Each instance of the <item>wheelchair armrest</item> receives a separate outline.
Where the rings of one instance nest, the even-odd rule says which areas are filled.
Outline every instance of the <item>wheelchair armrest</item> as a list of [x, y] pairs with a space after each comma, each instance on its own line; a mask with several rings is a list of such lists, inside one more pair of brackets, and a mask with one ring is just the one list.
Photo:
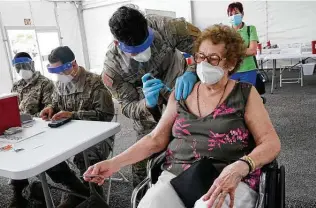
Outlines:
[[152, 160], [152, 165], [154, 166], [158, 164], [163, 162], [166, 156], [165, 153], [165, 151], [161, 151], [163, 152], [156, 153], [154, 158], [150, 159]]
[[275, 160], [268, 164], [262, 167], [263, 172], [267, 173], [266, 174], [265, 196], [266, 198], [264, 204], [265, 202], [265, 207], [272, 208], [285, 208], [285, 170], [284, 166], [279, 166], [277, 161], [275, 158]]
[[166, 150], [167, 149], [165, 149], [161, 151], [153, 154], [149, 157], [149, 160], [152, 160], [162, 156], [163, 154], [164, 156], [164, 154]]
[[262, 170], [266, 172], [266, 171], [273, 170], [277, 170], [279, 168], [277, 160], [276, 159], [272, 161], [272, 162], [267, 164], [262, 167]]
[[157, 164], [162, 163], [163, 159], [164, 161], [165, 155], [165, 150], [163, 151], [152, 154], [148, 159], [147, 168], [147, 175], [150, 174], [151, 169], [157, 165]]
[[145, 186], [149, 184], [150, 180], [149, 176], [148, 178], [147, 176], [144, 180], [135, 187], [132, 193], [131, 200], [131, 206], [132, 208], [136, 208], [137, 204], [137, 198], [138, 194], [141, 190], [145, 188]]
[[165, 151], [161, 151], [163, 152], [156, 153], [152, 155], [149, 159], [149, 160], [147, 164], [147, 175], [150, 179], [149, 186], [150, 186], [155, 183], [156, 183], [161, 172], [162, 172], [161, 167], [161, 166], [164, 162], [166, 158]]

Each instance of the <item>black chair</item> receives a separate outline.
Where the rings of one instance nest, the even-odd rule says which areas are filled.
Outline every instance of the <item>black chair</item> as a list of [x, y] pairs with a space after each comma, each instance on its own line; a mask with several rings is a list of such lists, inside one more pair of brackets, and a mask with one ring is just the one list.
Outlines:
[[[262, 168], [263, 172], [261, 176], [261, 180], [265, 180], [265, 183], [261, 183], [263, 190], [259, 192], [264, 196], [257, 201], [262, 200], [262, 206], [256, 206], [259, 208], [285, 208], [285, 170], [284, 166], [279, 166], [275, 159], [274, 161], [266, 165]], [[131, 208], [137, 208], [137, 197], [139, 193], [147, 187], [149, 188], [156, 183], [162, 171], [161, 166], [165, 161], [165, 153], [160, 153], [154, 154], [148, 162], [147, 167], [147, 176], [140, 184], [136, 186], [132, 193], [131, 202]]]

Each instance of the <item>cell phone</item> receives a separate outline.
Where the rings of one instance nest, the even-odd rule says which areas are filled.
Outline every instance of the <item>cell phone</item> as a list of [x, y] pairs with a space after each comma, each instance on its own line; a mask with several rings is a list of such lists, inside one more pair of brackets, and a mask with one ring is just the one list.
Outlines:
[[52, 128], [56, 128], [61, 126], [69, 122], [70, 120], [71, 122], [71, 118], [68, 118], [64, 119], [53, 121], [48, 124], [48, 126]]

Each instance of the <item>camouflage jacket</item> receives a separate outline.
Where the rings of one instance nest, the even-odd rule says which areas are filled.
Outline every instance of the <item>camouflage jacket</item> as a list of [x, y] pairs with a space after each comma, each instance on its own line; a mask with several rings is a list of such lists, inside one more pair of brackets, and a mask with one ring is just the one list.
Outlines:
[[65, 85], [59, 82], [56, 83], [56, 87], [53, 93], [51, 106], [53, 107], [55, 114], [62, 110], [65, 111], [73, 112], [73, 119], [80, 120], [107, 121], [111, 121], [114, 115], [114, 106], [111, 94], [110, 93], [103, 84], [100, 76], [96, 74], [87, 71], [82, 67], [80, 67], [79, 75], [74, 85], [75, 89], [73, 92], [65, 92]]
[[44, 76], [39, 73], [41, 72], [35, 72], [32, 77], [28, 82], [22, 79], [13, 84], [13, 87], [11, 91], [14, 92], [18, 93], [19, 101], [19, 106], [20, 112], [25, 113], [27, 113], [33, 116], [39, 116], [40, 111], [47, 105], [52, 102], [51, 101], [51, 97], [54, 87], [54, 86], [53, 82]]
[[[143, 93], [142, 92], [142, 84], [141, 77], [146, 73], [150, 72], [157, 78], [162, 80], [168, 87], [173, 88], [177, 77], [183, 73], [187, 68], [185, 60], [180, 51], [192, 53], [193, 49], [193, 42], [200, 33], [200, 30], [183, 19], [175, 19], [154, 15], [147, 17], [149, 27], [153, 28], [154, 34], [154, 40], [151, 46], [151, 57], [149, 61], [144, 63], [138, 62], [128, 56], [112, 43], [106, 55], [102, 77], [104, 83], [121, 105], [122, 112], [125, 116], [134, 120], [134, 128], [138, 133], [145, 134], [151, 131], [156, 125], [162, 113], [162, 105], [158, 106], [157, 110], [154, 112], [146, 107]], [[170, 94], [166, 90], [162, 90], [160, 98], [165, 104]]]

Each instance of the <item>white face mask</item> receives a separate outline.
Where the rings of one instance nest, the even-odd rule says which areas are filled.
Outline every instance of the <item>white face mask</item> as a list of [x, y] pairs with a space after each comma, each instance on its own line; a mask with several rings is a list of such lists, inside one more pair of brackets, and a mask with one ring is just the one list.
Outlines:
[[223, 77], [224, 75], [224, 71], [221, 67], [215, 66], [213, 66], [207, 62], [203, 61], [201, 63], [197, 64], [197, 74], [202, 83], [209, 84], [215, 84], [220, 81]]
[[66, 84], [72, 81], [74, 77], [70, 75], [56, 74], [56, 80], [62, 83]]
[[131, 58], [133, 58], [135, 60], [139, 62], [147, 62], [151, 57], [151, 49], [149, 46], [146, 50], [134, 56], [131, 56]]
[[22, 69], [19, 71], [19, 75], [22, 79], [26, 80], [30, 80], [28, 79], [32, 78], [33, 74], [33, 72], [29, 70]]

